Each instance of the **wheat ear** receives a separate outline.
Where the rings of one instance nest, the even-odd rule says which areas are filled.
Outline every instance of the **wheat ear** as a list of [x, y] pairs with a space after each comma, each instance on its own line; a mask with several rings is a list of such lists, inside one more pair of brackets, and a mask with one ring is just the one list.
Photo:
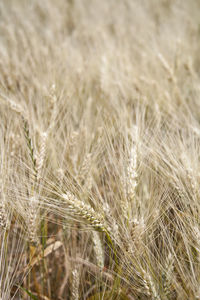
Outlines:
[[92, 234], [93, 236], [94, 250], [96, 257], [97, 263], [100, 268], [103, 269], [104, 265], [104, 254], [102, 245], [101, 240], [99, 236], [99, 233], [95, 231], [94, 230]]
[[86, 204], [82, 201], [78, 200], [72, 193], [68, 192], [64, 194], [63, 193], [62, 198], [65, 199], [68, 204], [68, 208], [73, 210], [73, 211], [76, 215], [80, 216], [85, 220], [89, 222], [89, 224], [91, 224], [93, 228], [99, 231], [104, 232], [108, 234], [109, 233], [109, 229], [104, 225], [103, 219], [100, 215], [96, 213], [92, 207], [88, 204]]
[[133, 144], [130, 149], [127, 167], [126, 171], [126, 175], [125, 182], [123, 182], [124, 189], [125, 193], [125, 198], [122, 202], [122, 207], [123, 213], [129, 224], [129, 222], [131, 222], [133, 216], [131, 214], [132, 209], [132, 204], [135, 200], [136, 193], [136, 189], [138, 184], [138, 145], [138, 129], [136, 125], [133, 129], [134, 131]]
[[30, 136], [30, 134], [28, 122], [26, 119], [22, 118], [22, 119], [24, 126], [24, 133], [28, 149], [29, 149], [29, 154], [32, 162], [33, 168], [35, 175], [36, 176], [37, 176], [37, 172], [36, 159], [34, 153], [33, 145], [32, 140]]
[[6, 229], [8, 228], [9, 224], [8, 214], [6, 210], [5, 201], [4, 197], [5, 197], [3, 189], [3, 186], [2, 179], [0, 179], [0, 227], [5, 230]]
[[39, 154], [37, 158], [36, 159], [37, 175], [39, 181], [41, 177], [41, 174], [44, 163], [46, 151], [46, 145], [48, 134], [47, 132], [43, 132], [42, 134], [41, 132], [41, 141]]
[[37, 211], [38, 201], [36, 197], [34, 196], [30, 198], [29, 203], [29, 213], [28, 211], [29, 219], [28, 230], [31, 244], [36, 244], [38, 243], [37, 232], [38, 222], [37, 220], [38, 216]]
[[88, 223], [96, 230], [105, 233], [110, 249], [113, 251], [114, 255], [115, 262], [117, 265], [117, 256], [115, 250], [114, 244], [114, 240], [115, 240], [111, 233], [110, 227], [105, 223], [105, 221], [101, 215], [96, 213], [94, 209], [88, 204], [86, 204], [75, 197], [72, 193], [68, 192], [64, 194], [63, 193], [62, 197], [67, 203], [68, 204], [68, 208], [72, 210], [74, 214], [81, 217], [84, 220]]
[[0, 100], [2, 100], [8, 105], [11, 110], [16, 112], [17, 113], [23, 118], [27, 118], [27, 114], [23, 106], [18, 103], [17, 103], [8, 97], [4, 95], [1, 92], [0, 94]]
[[167, 256], [165, 267], [165, 271], [162, 277], [163, 277], [163, 285], [164, 295], [166, 296], [166, 300], [167, 299], [171, 290], [172, 278], [174, 268], [174, 264], [173, 257], [171, 253], [169, 253], [168, 258]]
[[79, 289], [80, 279], [80, 275], [79, 271], [75, 268], [72, 272], [72, 295], [71, 299], [74, 300], [79, 300]]

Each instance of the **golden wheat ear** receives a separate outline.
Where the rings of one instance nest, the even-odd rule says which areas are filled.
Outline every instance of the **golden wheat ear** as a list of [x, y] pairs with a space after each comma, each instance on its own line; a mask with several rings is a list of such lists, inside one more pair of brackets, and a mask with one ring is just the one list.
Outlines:
[[95, 211], [90, 205], [85, 203], [74, 196], [72, 193], [68, 192], [64, 194], [63, 193], [62, 198], [65, 200], [67, 205], [68, 205], [68, 209], [73, 210], [71, 211], [75, 213], [75, 215], [80, 216], [91, 225], [94, 229], [107, 233], [110, 232], [104, 223], [103, 217], [97, 213]]

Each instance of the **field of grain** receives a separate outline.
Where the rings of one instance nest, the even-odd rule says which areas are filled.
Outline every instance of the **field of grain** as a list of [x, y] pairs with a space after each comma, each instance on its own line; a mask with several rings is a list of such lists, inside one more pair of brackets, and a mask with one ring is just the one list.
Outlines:
[[200, 55], [200, 1], [194, 0], [0, 0], [0, 300], [200, 300]]

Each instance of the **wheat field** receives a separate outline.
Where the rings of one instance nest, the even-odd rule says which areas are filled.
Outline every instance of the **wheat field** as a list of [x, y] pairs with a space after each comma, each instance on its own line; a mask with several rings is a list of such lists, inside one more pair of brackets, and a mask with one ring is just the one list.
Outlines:
[[70, 0], [0, 0], [0, 7], [0, 300], [191, 300], [200, 299], [200, 86], [200, 2], [196, 0]]

